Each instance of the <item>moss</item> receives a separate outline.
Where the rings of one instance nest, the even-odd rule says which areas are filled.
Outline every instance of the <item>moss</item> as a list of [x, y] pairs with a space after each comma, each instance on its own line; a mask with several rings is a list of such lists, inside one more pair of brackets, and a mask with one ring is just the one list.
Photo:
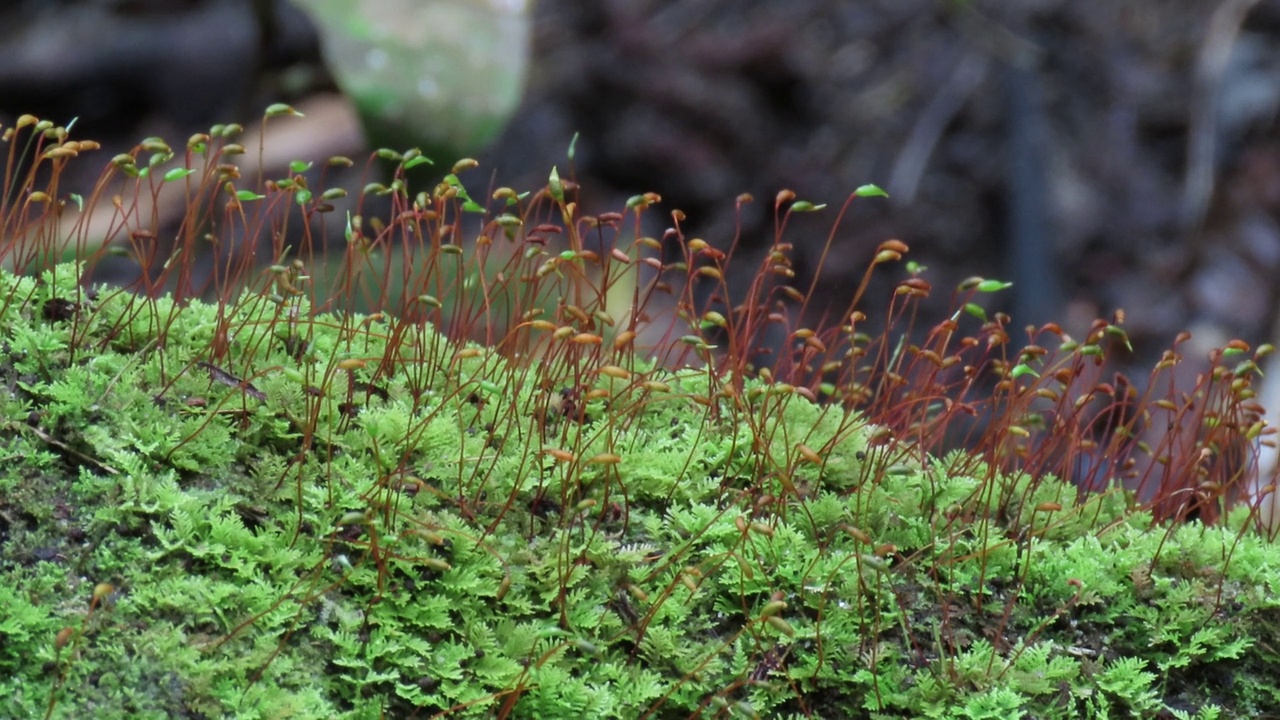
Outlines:
[[[62, 267], [37, 279], [0, 275], [4, 309], [0, 384], [6, 431], [0, 449], [0, 717], [121, 717], [622, 717], [752, 716], [771, 717], [1205, 717], [1265, 714], [1280, 709], [1280, 552], [1234, 525], [1156, 527], [1119, 492], [1086, 496], [1054, 478], [998, 477], [963, 455], [924, 459], [907, 446], [877, 444], [861, 418], [753, 380], [734, 395], [703, 369], [667, 373], [638, 360], [609, 374], [580, 356], [514, 366], [487, 348], [452, 346], [428, 328], [373, 318], [312, 315], [304, 300], [246, 295], [230, 310], [79, 289], [75, 267]], [[50, 318], [41, 311], [49, 301], [75, 303], [69, 316]]]

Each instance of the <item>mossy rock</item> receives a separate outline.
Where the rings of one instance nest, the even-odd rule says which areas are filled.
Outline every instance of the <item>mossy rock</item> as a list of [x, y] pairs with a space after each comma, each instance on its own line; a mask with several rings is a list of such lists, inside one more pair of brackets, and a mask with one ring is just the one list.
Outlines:
[[1280, 550], [1233, 524], [1158, 528], [1119, 491], [1086, 496], [1054, 478], [999, 477], [965, 454], [923, 459], [906, 444], [871, 442], [878, 429], [837, 407], [814, 404], [784, 386], [745, 381], [739, 387], [702, 369], [667, 372], [635, 357], [626, 368], [585, 352], [514, 364], [486, 347], [453, 345], [430, 328], [377, 317], [314, 315], [304, 298], [248, 293], [227, 309], [81, 288], [73, 265], [35, 277], [0, 276], [0, 458], [0, 717], [112, 718], [639, 717], [1234, 717], [1280, 713]]

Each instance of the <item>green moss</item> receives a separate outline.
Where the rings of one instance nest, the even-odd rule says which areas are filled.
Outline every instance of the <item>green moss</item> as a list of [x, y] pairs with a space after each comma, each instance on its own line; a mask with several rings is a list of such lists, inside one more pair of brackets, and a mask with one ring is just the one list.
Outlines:
[[[1261, 714], [1279, 709], [1280, 552], [1256, 538], [1219, 527], [1155, 528], [1117, 492], [1078, 499], [1074, 487], [1051, 478], [998, 477], [962, 454], [927, 462], [907, 448], [871, 444], [873, 429], [855, 416], [755, 382], [735, 401], [702, 369], [667, 374], [635, 361], [632, 380], [601, 375], [587, 359], [563, 354], [542, 365], [512, 366], [490, 350], [454, 347], [426, 328], [367, 318], [313, 317], [305, 302], [247, 295], [226, 311], [104, 291], [94, 299], [77, 288], [74, 267], [35, 279], [1, 276], [0, 382], [5, 428], [0, 446], [0, 717], [118, 717], [369, 718], [383, 716], [686, 717], [695, 713], [771, 717], [1147, 717], [1165, 708], [1178, 717]], [[70, 317], [52, 320], [41, 311], [52, 298], [78, 303]], [[582, 414], [563, 408], [594, 388], [609, 392], [581, 401]]]

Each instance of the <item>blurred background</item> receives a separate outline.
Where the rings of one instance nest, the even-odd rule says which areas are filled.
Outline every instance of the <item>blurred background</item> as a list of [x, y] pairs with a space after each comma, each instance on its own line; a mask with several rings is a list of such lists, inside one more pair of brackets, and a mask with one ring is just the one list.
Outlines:
[[[851, 293], [878, 243], [900, 237], [927, 271], [940, 305], [960, 279], [975, 274], [1016, 281], [1002, 308], [1014, 314], [1015, 326], [1054, 320], [1076, 330], [1123, 307], [1138, 362], [1149, 365], [1182, 329], [1215, 344], [1235, 335], [1256, 343], [1275, 335], [1280, 249], [1280, 0], [1127, 0], [1121, 3], [1056, 0], [431, 0], [10, 0], [0, 16], [0, 119], [7, 127], [20, 112], [51, 120], [106, 145], [74, 181], [88, 187], [111, 156], [154, 134], [176, 145], [216, 122], [252, 122], [272, 102], [290, 102], [307, 116], [271, 125], [265, 174], [283, 178], [288, 160], [365, 155], [372, 147], [421, 148], [446, 170], [457, 157], [478, 156], [485, 179], [522, 190], [542, 187], [552, 164], [565, 169], [569, 140], [579, 132], [574, 167], [586, 212], [618, 211], [627, 196], [651, 190], [687, 213], [686, 235], [726, 246], [740, 221], [746, 274], [774, 237], [772, 198], [782, 187], [828, 207], [793, 226], [800, 286], [804, 288], [843, 199], [864, 182], [882, 186], [891, 198], [858, 200], [837, 231], [837, 249], [823, 270], [823, 294], [836, 300]], [[734, 198], [745, 191], [758, 199], [737, 215]], [[883, 270], [886, 291], [903, 273]]]

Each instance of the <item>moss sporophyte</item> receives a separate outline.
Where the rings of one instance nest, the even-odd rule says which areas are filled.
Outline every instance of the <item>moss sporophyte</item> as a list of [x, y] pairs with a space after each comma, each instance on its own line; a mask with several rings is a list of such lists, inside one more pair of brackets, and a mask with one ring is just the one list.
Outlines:
[[[977, 278], [955, 290], [952, 315], [922, 331], [910, 320], [931, 287], [898, 240], [880, 245], [854, 302], [811, 329], [798, 324], [820, 309], [813, 290], [789, 285], [789, 213], [822, 209], [780, 193], [776, 242], [742, 295], [728, 293], [730, 251], [682, 234], [676, 210], [662, 239], [644, 236], [662, 201], [639, 195], [614, 214], [582, 215], [571, 180], [556, 174], [544, 189], [467, 194], [462, 163], [432, 190], [411, 194], [406, 173], [418, 155], [383, 151], [401, 167], [389, 184], [369, 184], [354, 202], [325, 187], [325, 170], [353, 164], [339, 157], [255, 186], [238, 176], [228, 125], [192, 139], [182, 154], [155, 138], [113, 161], [90, 197], [61, 195], [57, 178], [82, 150], [61, 128], [26, 118], [4, 135], [11, 149], [0, 216], [0, 574], [0, 717], [977, 718], [1232, 717], [1280, 712], [1280, 559], [1237, 454], [1268, 438], [1249, 393], [1259, 351], [1235, 344], [1215, 354], [1195, 385], [1165, 399], [1101, 378], [1108, 346], [1126, 343], [1119, 317], [1096, 323], [1077, 341], [1055, 325], [1034, 329], [1019, 349], [1006, 316], [984, 310], [980, 298], [1007, 285]], [[859, 310], [873, 273], [901, 277], [876, 322]], [[89, 280], [116, 254], [135, 264], [137, 280], [122, 288]], [[177, 188], [183, 209], [171, 228], [150, 211]], [[346, 237], [345, 248], [322, 253], [326, 232]], [[1172, 350], [1146, 387], [1179, 361]], [[1168, 441], [1150, 429], [1181, 422]]]

